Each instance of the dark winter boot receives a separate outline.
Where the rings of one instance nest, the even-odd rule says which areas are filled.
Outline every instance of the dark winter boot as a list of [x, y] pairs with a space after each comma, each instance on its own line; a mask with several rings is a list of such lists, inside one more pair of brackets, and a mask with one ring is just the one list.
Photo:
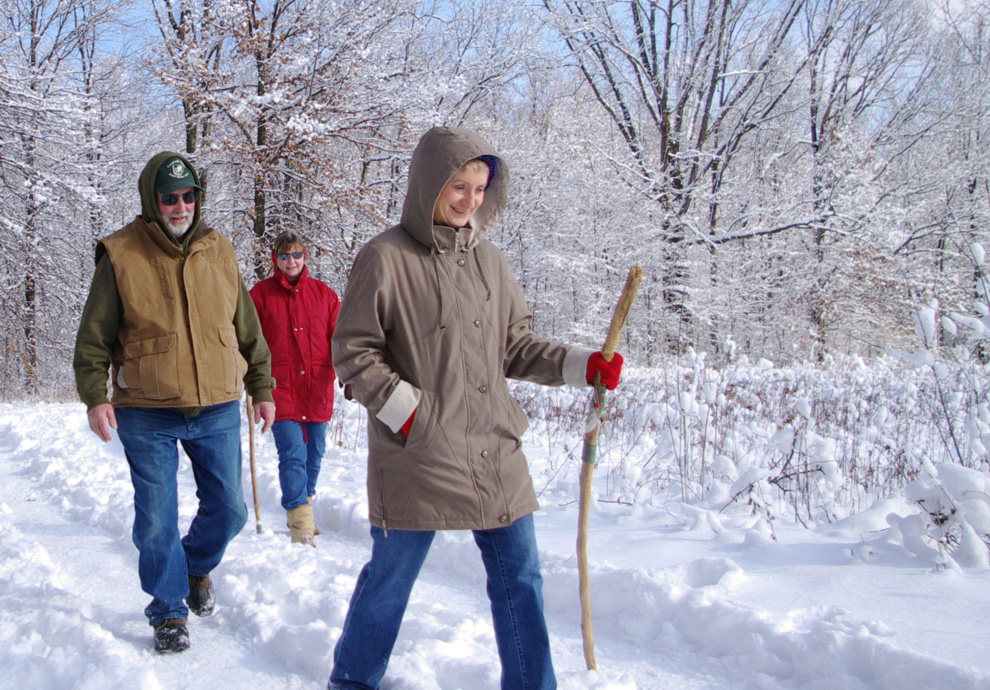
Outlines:
[[198, 576], [190, 575], [188, 577], [190, 593], [185, 600], [186, 606], [196, 615], [202, 617], [208, 616], [213, 613], [215, 606], [215, 591], [209, 575]]
[[167, 619], [154, 625], [154, 643], [155, 651], [162, 654], [178, 653], [184, 651], [190, 647], [190, 641], [185, 619]]

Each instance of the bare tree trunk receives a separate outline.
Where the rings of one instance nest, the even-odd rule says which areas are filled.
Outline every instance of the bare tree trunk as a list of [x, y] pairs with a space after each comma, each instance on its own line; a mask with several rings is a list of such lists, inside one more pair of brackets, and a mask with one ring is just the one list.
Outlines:
[[[23, 313], [24, 348], [22, 358], [25, 391], [32, 396], [39, 392], [38, 369], [38, 288], [36, 280], [38, 247], [38, 204], [34, 194], [32, 185], [27, 194], [25, 214], [23, 253], [25, 264]], [[26, 160], [28, 175], [32, 174], [37, 163], [33, 151], [35, 143], [30, 137], [24, 141], [28, 152]]]
[[260, 248], [265, 245], [266, 223], [266, 198], [264, 186], [264, 178], [260, 173], [255, 175], [254, 184], [254, 206], [253, 231], [256, 238], [256, 245], [259, 249], [254, 252], [254, 275], [259, 282], [267, 277], [267, 269], [269, 262], [265, 261], [262, 256], [263, 252]]

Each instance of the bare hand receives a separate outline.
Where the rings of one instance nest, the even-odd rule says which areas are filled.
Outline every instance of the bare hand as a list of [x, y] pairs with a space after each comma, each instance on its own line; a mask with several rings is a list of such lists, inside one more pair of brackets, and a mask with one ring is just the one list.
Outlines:
[[255, 423], [259, 422], [259, 418], [265, 422], [260, 433], [265, 433], [269, 431], [275, 420], [275, 414], [276, 408], [273, 402], [266, 401], [264, 402], [257, 402], [253, 404], [255, 411]]
[[99, 438], [105, 442], [109, 442], [111, 438], [110, 428], [115, 430], [118, 428], [113, 407], [110, 403], [104, 403], [95, 406], [87, 412], [89, 427]]

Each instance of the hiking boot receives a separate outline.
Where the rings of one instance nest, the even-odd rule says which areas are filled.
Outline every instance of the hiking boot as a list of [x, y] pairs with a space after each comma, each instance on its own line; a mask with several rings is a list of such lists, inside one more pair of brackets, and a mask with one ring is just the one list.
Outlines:
[[166, 619], [154, 625], [154, 645], [155, 651], [162, 654], [177, 653], [184, 651], [190, 647], [190, 641], [185, 619]]
[[215, 591], [209, 575], [198, 576], [188, 575], [190, 594], [186, 597], [185, 602], [189, 609], [196, 615], [200, 617], [210, 616], [213, 612], [215, 607]]
[[287, 511], [287, 520], [290, 530], [292, 543], [303, 543], [315, 547], [313, 510], [311, 504], [307, 503]]
[[[315, 516], [314, 519], [314, 530], [313, 532], [314, 536], [319, 536], [321, 533], [318, 527], [315, 523]], [[315, 496], [310, 495], [312, 496], [308, 496], [308, 502], [311, 506], [313, 504], [313, 500]]]

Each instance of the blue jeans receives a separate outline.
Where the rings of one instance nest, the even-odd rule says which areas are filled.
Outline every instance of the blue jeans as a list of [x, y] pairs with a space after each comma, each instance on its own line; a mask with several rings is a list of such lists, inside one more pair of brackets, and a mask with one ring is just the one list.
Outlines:
[[275, 441], [279, 459], [279, 478], [282, 494], [281, 505], [287, 511], [307, 503], [309, 496], [315, 495], [317, 481], [325, 448], [325, 442], [327, 423], [300, 422], [289, 420], [274, 422], [272, 432]]
[[[487, 588], [502, 671], [501, 686], [502, 690], [551, 690], [557, 687], [551, 660], [548, 634], [543, 613], [542, 582], [532, 514], [507, 527], [473, 532], [487, 573]], [[334, 651], [334, 664], [330, 678], [331, 686], [348, 690], [379, 690], [412, 588], [431, 545], [435, 532], [390, 530], [386, 533], [378, 527], [371, 527], [373, 548], [371, 559], [360, 573], [341, 635]]]
[[[138, 568], [142, 589], [154, 598], [144, 611], [152, 625], [169, 618], [187, 618], [188, 610], [182, 601], [189, 594], [188, 575], [207, 575], [218, 565], [229, 542], [241, 530], [247, 519], [247, 510], [242, 493], [239, 402], [233, 401], [201, 409], [199, 415], [188, 417], [175, 408], [119, 408], [115, 410], [119, 434], [130, 469], [134, 492], [135, 511], [133, 540], [139, 552]], [[180, 539], [178, 527], [178, 497], [177, 484], [178, 456], [177, 443], [181, 443], [191, 462], [200, 505], [186, 536]]]

